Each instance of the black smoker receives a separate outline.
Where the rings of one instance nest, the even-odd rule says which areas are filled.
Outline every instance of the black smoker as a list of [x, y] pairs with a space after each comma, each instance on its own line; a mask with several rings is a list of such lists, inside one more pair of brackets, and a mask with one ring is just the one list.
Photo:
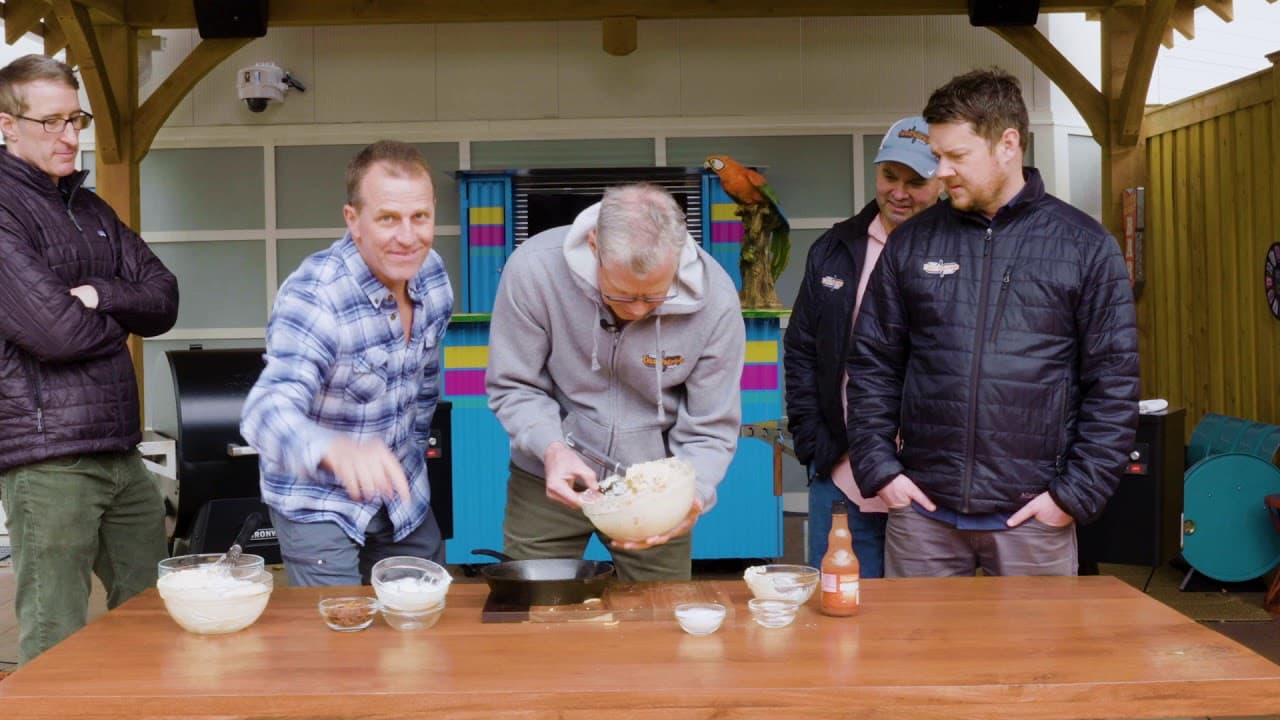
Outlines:
[[[262, 555], [268, 564], [280, 563], [280, 549], [266, 508], [261, 502], [257, 451], [248, 446], [238, 431], [243, 402], [263, 368], [262, 349], [190, 350], [167, 351], [177, 406], [177, 428], [164, 431], [176, 439], [176, 465], [179, 496], [173, 542], [174, 553], [222, 552], [229, 547], [248, 513], [260, 511], [264, 521], [245, 547], [246, 552]], [[451, 403], [441, 400], [436, 409], [428, 442], [427, 463], [433, 511], [445, 539], [453, 536], [451, 433]]]

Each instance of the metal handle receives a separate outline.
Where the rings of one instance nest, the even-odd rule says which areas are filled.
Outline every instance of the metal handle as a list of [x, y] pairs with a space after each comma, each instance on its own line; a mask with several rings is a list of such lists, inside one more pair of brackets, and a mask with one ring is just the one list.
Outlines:
[[226, 452], [229, 457], [237, 457], [254, 456], [258, 455], [258, 451], [250, 446], [232, 443], [228, 443], [226, 447]]
[[606, 455], [600, 451], [585, 445], [573, 437], [572, 433], [566, 433], [564, 439], [565, 444], [590, 460], [603, 466], [606, 471], [621, 476], [625, 476], [629, 467]]

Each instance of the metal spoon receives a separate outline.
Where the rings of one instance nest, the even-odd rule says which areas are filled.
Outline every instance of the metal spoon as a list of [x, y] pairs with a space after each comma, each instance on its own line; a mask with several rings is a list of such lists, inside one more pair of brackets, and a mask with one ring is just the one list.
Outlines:
[[622, 486], [617, 485], [617, 481], [625, 477], [629, 469], [629, 465], [624, 464], [593, 448], [583, 444], [570, 433], [566, 433], [564, 440], [565, 444], [589, 460], [603, 466], [606, 475], [598, 481], [598, 487], [603, 494], [618, 494], [623, 490]]

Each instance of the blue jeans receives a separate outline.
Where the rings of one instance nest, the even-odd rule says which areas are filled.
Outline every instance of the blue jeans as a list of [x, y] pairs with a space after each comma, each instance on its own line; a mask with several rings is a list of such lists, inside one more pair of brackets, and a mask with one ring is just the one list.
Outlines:
[[808, 492], [808, 563], [817, 567], [826, 551], [828, 536], [831, 526], [831, 508], [833, 500], [844, 500], [848, 506], [850, 528], [853, 538], [854, 551], [861, 567], [860, 573], [863, 578], [884, 578], [884, 554], [887, 513], [864, 513], [838, 488], [833, 484], [828, 475], [818, 475], [810, 465], [810, 482]]

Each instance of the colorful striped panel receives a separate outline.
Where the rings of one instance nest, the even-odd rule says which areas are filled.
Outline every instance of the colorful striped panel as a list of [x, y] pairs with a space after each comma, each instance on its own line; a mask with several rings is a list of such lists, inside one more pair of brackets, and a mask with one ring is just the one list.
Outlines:
[[711, 218], [713, 222], [730, 222], [741, 223], [740, 217], [737, 214], [739, 207], [737, 203], [713, 203], [711, 207]]
[[488, 363], [488, 346], [453, 346], [444, 348], [444, 368], [451, 369], [486, 368]]
[[485, 384], [485, 369], [463, 369], [451, 370], [445, 369], [444, 374], [444, 381], [445, 395], [450, 397], [459, 396], [482, 396], [486, 395]]
[[740, 386], [741, 390], [775, 390], [779, 388], [778, 373], [778, 364], [749, 364], [744, 366]]
[[496, 225], [500, 226], [505, 225], [505, 212], [503, 206], [479, 206], [469, 208], [469, 223], [472, 225]]
[[778, 361], [778, 342], [774, 341], [748, 341], [746, 345], [745, 362], [749, 364], [771, 363], [776, 364]]
[[469, 247], [503, 247], [506, 243], [505, 225], [484, 225], [472, 224], [469, 229]]

